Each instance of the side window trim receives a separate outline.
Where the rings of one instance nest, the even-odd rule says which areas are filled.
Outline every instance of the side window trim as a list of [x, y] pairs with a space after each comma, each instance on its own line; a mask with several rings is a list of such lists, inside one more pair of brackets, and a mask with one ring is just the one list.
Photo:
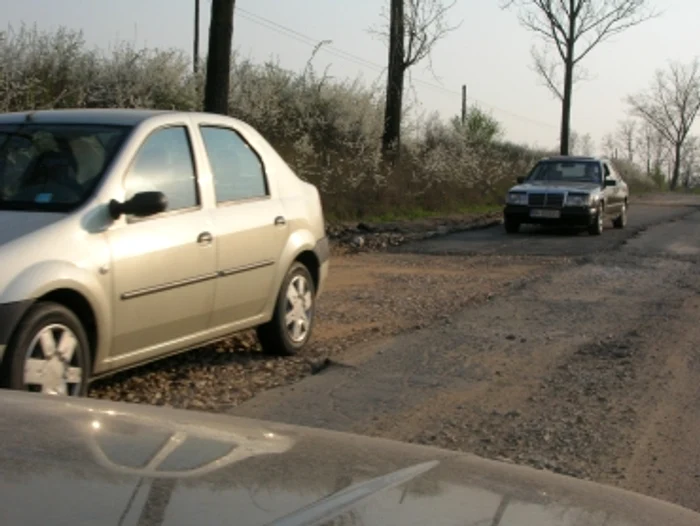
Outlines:
[[190, 127], [186, 121], [178, 121], [161, 125], [149, 131], [147, 135], [140, 143], [137, 150], [132, 157], [122, 177], [121, 185], [125, 188], [126, 180], [134, 165], [143, 147], [149, 139], [157, 133], [172, 128], [181, 128], [184, 130], [194, 177], [194, 187], [196, 203], [195, 205], [174, 210], [167, 210], [160, 213], [145, 217], [125, 216], [125, 223], [130, 224], [141, 223], [147, 221], [160, 219], [201, 210], [203, 208], [201, 191], [199, 181], [199, 174], [196, 163], [192, 134]]
[[[200, 121], [197, 125], [206, 158], [212, 173], [212, 177], [215, 177], [204, 139], [203, 129], [207, 128], [211, 128], [228, 131], [234, 133], [249, 149], [255, 156], [260, 164], [263, 180], [265, 195], [234, 199], [220, 200], [215, 195], [215, 205], [218, 207], [224, 207], [241, 203], [259, 201], [271, 199], [271, 195], [269, 179], [265, 162], [260, 154], [240, 131], [230, 125], [219, 123], [211, 123], [204, 121]], [[214, 180], [211, 185], [214, 186]]]

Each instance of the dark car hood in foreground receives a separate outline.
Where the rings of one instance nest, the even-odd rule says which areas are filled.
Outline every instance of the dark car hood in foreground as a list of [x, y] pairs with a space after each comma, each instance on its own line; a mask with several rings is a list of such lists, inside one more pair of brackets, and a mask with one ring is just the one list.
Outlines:
[[554, 190], [559, 191], [579, 191], [588, 192], [599, 191], [602, 189], [600, 184], [589, 182], [552, 181], [534, 181], [520, 184], [510, 189], [511, 192], [540, 191]]
[[700, 524], [700, 515], [675, 506], [619, 490], [541, 472], [436, 449], [224, 416], [81, 399], [54, 398], [0, 390], [2, 447], [0, 453], [0, 522], [3, 526], [58, 525], [122, 526], [179, 525], [193, 526], [286, 524], [536, 526], [663, 526]]

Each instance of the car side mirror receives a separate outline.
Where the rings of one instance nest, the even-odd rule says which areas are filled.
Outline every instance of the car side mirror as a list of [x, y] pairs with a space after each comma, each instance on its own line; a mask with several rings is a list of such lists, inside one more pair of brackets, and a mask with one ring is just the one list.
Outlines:
[[617, 181], [614, 179], [607, 178], [606, 180], [605, 178], [605, 187], [612, 187], [617, 185]]
[[525, 181], [525, 177], [523, 176], [518, 176], [516, 179], [517, 183], [520, 184], [524, 183]]
[[124, 214], [139, 217], [145, 217], [157, 214], [166, 210], [168, 205], [167, 197], [162, 192], [156, 191], [138, 192], [128, 200], [122, 203], [114, 199], [109, 202], [109, 212], [111, 217], [116, 220]]

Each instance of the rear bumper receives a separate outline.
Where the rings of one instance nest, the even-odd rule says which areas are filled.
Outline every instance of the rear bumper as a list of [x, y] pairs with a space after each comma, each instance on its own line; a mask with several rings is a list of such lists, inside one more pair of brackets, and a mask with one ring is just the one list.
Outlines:
[[570, 226], [579, 226], [583, 227], [591, 225], [595, 221], [596, 215], [596, 209], [587, 207], [565, 207], [560, 210], [560, 218], [552, 218], [530, 217], [531, 206], [506, 205], [504, 209], [504, 220], [521, 224], [530, 224]]

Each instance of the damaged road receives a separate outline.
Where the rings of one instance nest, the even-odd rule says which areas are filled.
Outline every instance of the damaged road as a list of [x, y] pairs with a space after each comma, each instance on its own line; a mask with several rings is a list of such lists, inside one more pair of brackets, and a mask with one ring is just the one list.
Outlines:
[[[233, 414], [372, 435], [444, 447], [612, 484], [674, 502], [700, 512], [700, 426], [700, 267], [700, 200], [661, 198], [637, 204], [630, 213], [630, 231], [607, 230], [601, 237], [563, 235], [545, 231], [507, 236], [498, 228], [455, 234], [393, 249], [401, 254], [380, 256], [387, 258], [420, 258], [423, 275], [453, 267], [449, 314], [420, 323], [420, 310], [405, 309], [416, 317], [413, 329], [387, 333], [380, 327], [373, 337], [331, 353], [322, 371], [294, 384], [263, 392], [230, 410]], [[491, 291], [466, 302], [458, 301], [461, 283], [482, 278]], [[358, 321], [372, 317], [355, 302], [345, 307]], [[491, 267], [507, 275], [510, 263], [522, 270], [500, 280], [489, 279]], [[412, 298], [424, 294], [439, 303], [432, 291], [411, 289]], [[454, 262], [477, 264], [457, 275]], [[400, 279], [391, 290], [402, 290]], [[449, 288], [449, 278], [440, 285]]]

